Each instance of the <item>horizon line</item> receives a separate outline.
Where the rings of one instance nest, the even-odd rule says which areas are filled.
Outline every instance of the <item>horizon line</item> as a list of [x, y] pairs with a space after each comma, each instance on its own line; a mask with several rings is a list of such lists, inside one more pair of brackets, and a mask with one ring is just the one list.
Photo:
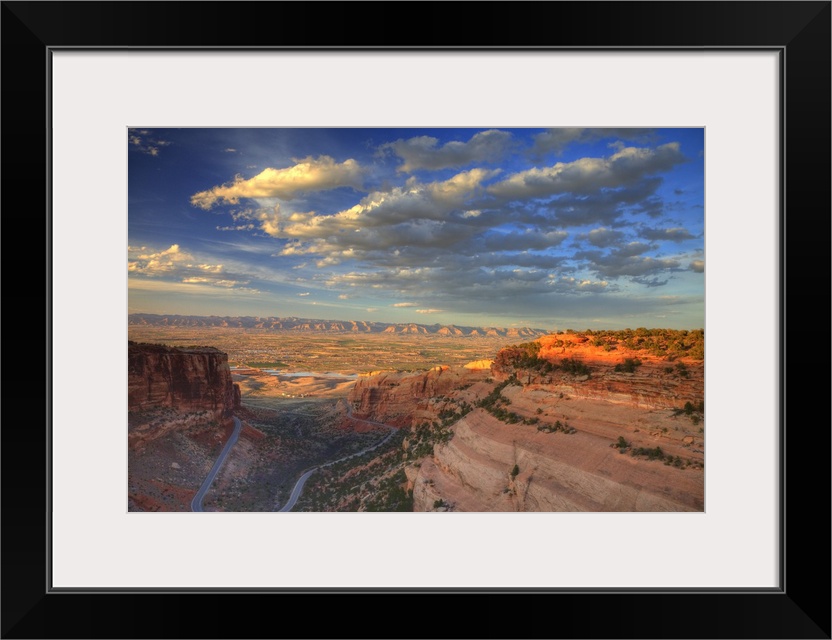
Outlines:
[[429, 323], [412, 321], [404, 322], [390, 322], [379, 320], [304, 317], [300, 316], [256, 315], [191, 314], [173, 313], [160, 313], [135, 311], [128, 313], [128, 317], [141, 315], [163, 317], [238, 319], [248, 318], [255, 319], [267, 319], [271, 318], [281, 320], [295, 319], [293, 320], [328, 322], [360, 322], [368, 324], [392, 325], [414, 325], [448, 327], [459, 327], [489, 329], [526, 329], [551, 333], [561, 333], [570, 332], [581, 333], [603, 331], [634, 331], [639, 329], [656, 330], [691, 331], [700, 330], [704, 331], [704, 327], [672, 329], [666, 326], [638, 326], [634, 328], [629, 327], [620, 329], [607, 328], [603, 329], [578, 329], [571, 327], [548, 329], [531, 325], [501, 325], [495, 324], [485, 325], [462, 325], [455, 323]]

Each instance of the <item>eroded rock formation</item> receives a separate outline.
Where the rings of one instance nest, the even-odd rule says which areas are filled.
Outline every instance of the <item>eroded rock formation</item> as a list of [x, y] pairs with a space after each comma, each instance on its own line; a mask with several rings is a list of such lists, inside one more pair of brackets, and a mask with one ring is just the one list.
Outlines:
[[[691, 358], [654, 356], [622, 344], [613, 349], [595, 344], [584, 336], [559, 334], [542, 338], [530, 349], [498, 352], [493, 363], [479, 362], [473, 367], [439, 367], [420, 373], [379, 373], [359, 379], [350, 396], [354, 415], [413, 429], [403, 446], [413, 456], [406, 470], [408, 489], [413, 491], [414, 511], [700, 511], [704, 509], [704, 361]], [[431, 430], [434, 435], [427, 449], [413, 444]]]
[[468, 369], [460, 367], [437, 366], [426, 372], [379, 372], [366, 376], [359, 377], [349, 396], [354, 417], [369, 419], [400, 427], [410, 426], [425, 419], [430, 420], [436, 417], [438, 410], [435, 399], [471, 382], [487, 378], [491, 374], [489, 369]]
[[218, 420], [230, 416], [240, 405], [240, 388], [232, 380], [227, 354], [211, 347], [177, 348], [158, 345], [128, 342], [128, 409], [137, 411], [164, 407], [168, 407], [181, 412], [210, 412]]

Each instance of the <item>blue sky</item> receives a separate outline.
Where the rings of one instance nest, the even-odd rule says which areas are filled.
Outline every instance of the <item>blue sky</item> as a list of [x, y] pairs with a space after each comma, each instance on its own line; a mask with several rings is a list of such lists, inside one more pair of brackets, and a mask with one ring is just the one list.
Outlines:
[[563, 329], [660, 327], [693, 329], [704, 327], [704, 129], [468, 129], [137, 128], [128, 130], [128, 279], [130, 312], [235, 316], [295, 316], [311, 318]]

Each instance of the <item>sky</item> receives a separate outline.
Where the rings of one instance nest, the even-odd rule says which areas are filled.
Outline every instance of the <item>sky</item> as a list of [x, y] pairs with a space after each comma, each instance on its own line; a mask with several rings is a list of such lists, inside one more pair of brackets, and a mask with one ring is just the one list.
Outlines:
[[377, 128], [132, 128], [128, 130], [128, 307], [130, 313], [311, 318], [554, 329], [704, 328], [704, 128], [541, 129], [492, 128], [387, 129]]

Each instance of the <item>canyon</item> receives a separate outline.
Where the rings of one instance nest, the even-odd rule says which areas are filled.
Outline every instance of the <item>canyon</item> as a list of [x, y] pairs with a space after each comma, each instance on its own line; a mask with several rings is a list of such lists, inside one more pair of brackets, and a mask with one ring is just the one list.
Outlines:
[[212, 347], [177, 348], [154, 344], [144, 344], [128, 341], [128, 510], [185, 510], [197, 486], [211, 465], [215, 450], [230, 434], [231, 416], [241, 407], [240, 386], [233, 382], [226, 354]]
[[[180, 348], [154, 344], [142, 344], [130, 341], [128, 345], [128, 405], [127, 410], [128, 512], [185, 511], [231, 435], [234, 415], [242, 421], [242, 430], [203, 502], [204, 511], [273, 511], [286, 496], [300, 473], [320, 460], [336, 459], [369, 448], [390, 431], [345, 421], [344, 384], [302, 377], [285, 382], [258, 369], [231, 371], [227, 354], [213, 347], [193, 346]], [[297, 386], [302, 387], [304, 396], [312, 387], [319, 396], [331, 393], [333, 397], [318, 397], [308, 400], [279, 396]]]
[[435, 442], [429, 454], [415, 457], [403, 465], [415, 511], [696, 511], [704, 510], [704, 362], [692, 358], [655, 356], [617, 344], [614, 350], [594, 345], [583, 335], [558, 334], [537, 339], [534, 357], [518, 357], [518, 349], [502, 349], [488, 368], [438, 367], [420, 374], [382, 373], [359, 378], [349, 397], [356, 415], [414, 430], [451, 432]]
[[360, 421], [368, 420], [396, 427], [397, 433], [378, 450], [320, 471], [309, 479], [296, 511], [350, 511], [383, 510], [480, 512], [553, 511], [704, 511], [704, 336], [685, 332], [664, 336], [633, 332], [565, 332], [497, 348], [492, 357], [416, 371], [392, 370], [366, 371], [352, 378], [280, 374], [261, 367], [229, 367], [227, 354], [213, 348], [129, 344], [129, 420], [130, 510], [183, 510], [231, 432], [231, 414], [243, 420], [243, 432], [206, 501], [206, 510], [272, 511], [285, 500], [292, 485], [305, 470], [370, 446], [388, 433]]

